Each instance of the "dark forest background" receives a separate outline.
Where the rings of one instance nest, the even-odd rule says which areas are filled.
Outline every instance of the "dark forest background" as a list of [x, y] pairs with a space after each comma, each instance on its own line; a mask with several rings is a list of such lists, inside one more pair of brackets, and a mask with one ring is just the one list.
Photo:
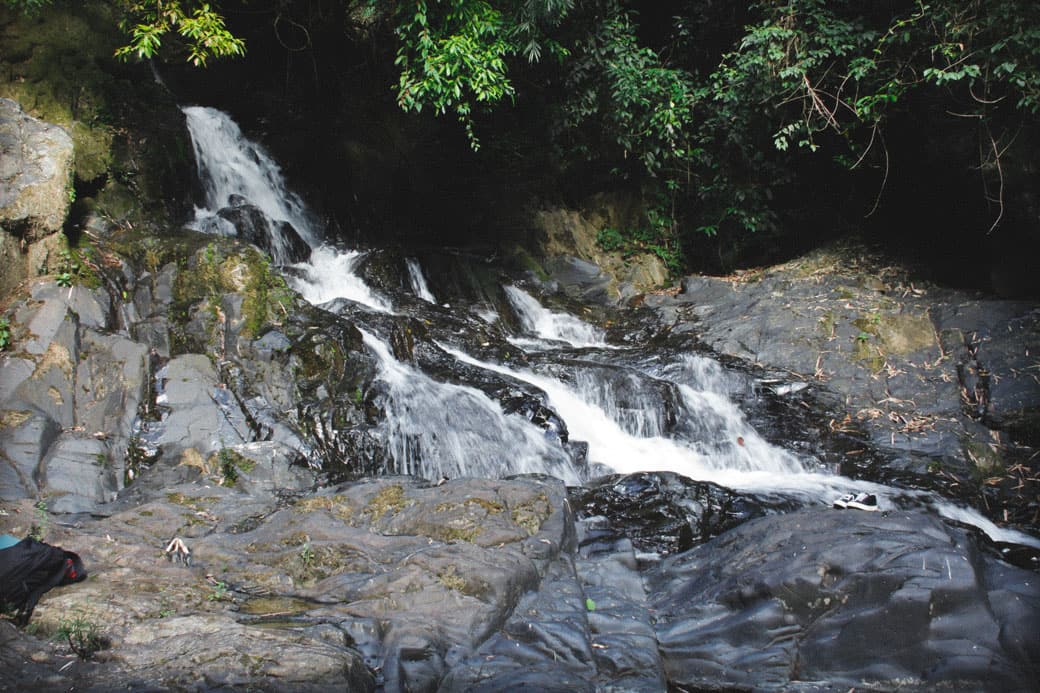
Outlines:
[[[724, 272], [783, 259], [852, 232], [915, 264], [937, 281], [1015, 296], [1035, 296], [1040, 209], [1037, 163], [1040, 128], [1040, 4], [1026, 0], [923, 2], [900, 0], [870, 2], [803, 0], [739, 3], [710, 0], [225, 0], [221, 2], [100, 0], [92, 3], [121, 30], [117, 57], [130, 64], [150, 61], [179, 103], [201, 103], [226, 109], [268, 144], [338, 235], [351, 242], [396, 239], [403, 243], [466, 244], [523, 232], [522, 211], [541, 204], [581, 206], [596, 193], [618, 193], [638, 201], [637, 222], [601, 231], [599, 241], [608, 249], [655, 252], [676, 272]], [[11, 10], [40, 13], [63, 0], [2, 0]]]

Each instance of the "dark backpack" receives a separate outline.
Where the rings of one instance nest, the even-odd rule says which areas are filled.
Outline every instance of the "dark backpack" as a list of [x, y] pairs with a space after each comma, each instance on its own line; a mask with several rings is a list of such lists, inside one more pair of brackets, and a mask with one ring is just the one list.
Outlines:
[[81, 581], [87, 576], [82, 560], [76, 554], [28, 537], [8, 548], [0, 549], [0, 605], [17, 610], [15, 622], [22, 626], [27, 624], [41, 596], [54, 587]]

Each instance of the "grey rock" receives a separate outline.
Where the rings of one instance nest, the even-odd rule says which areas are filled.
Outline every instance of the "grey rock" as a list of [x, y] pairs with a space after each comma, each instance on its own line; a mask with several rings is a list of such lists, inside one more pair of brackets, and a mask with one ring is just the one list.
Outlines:
[[68, 287], [62, 287], [54, 282], [41, 282], [33, 285], [30, 291], [32, 298], [38, 301], [53, 302], [64, 305], [66, 309], [76, 315], [78, 324], [82, 326], [103, 330], [109, 327], [112, 323], [108, 294], [102, 289], [92, 290], [80, 285], [75, 285]]
[[156, 403], [167, 411], [156, 428], [155, 441], [166, 460], [177, 460], [186, 449], [193, 448], [204, 458], [224, 447], [252, 441], [253, 435], [246, 417], [234, 396], [220, 381], [212, 364], [207, 357], [199, 354], [186, 354], [173, 359], [156, 375], [162, 385]]
[[[70, 313], [66, 302], [60, 299], [45, 300], [41, 303], [22, 303], [16, 308], [14, 322], [25, 325], [30, 335], [20, 345], [25, 352], [32, 355], [40, 355], [44, 354], [57, 337]], [[73, 319], [73, 333], [78, 326], [78, 318], [72, 313]], [[72, 345], [65, 344], [67, 349]]]
[[69, 501], [69, 507], [78, 508], [72, 512], [79, 512], [84, 506], [92, 510], [97, 505], [113, 501], [122, 483], [121, 469], [116, 469], [112, 463], [109, 451], [104, 441], [74, 433], [64, 433], [50, 447], [40, 467], [38, 478], [41, 487], [54, 494], [68, 494], [85, 499], [86, 503]]
[[[37, 357], [33, 375], [18, 386], [11, 400], [29, 405], [45, 413], [63, 427], [70, 428], [75, 425], [75, 402], [74, 379], [75, 365], [79, 358], [80, 346], [76, 315], [68, 312], [64, 305], [57, 301], [47, 301], [29, 323], [30, 330], [39, 329], [37, 340], [30, 340], [24, 349]], [[57, 305], [58, 310], [49, 310]], [[21, 405], [7, 405], [17, 408]]]
[[981, 554], [967, 530], [950, 527], [933, 516], [913, 511], [872, 514], [824, 510], [811, 510], [753, 520], [704, 545], [665, 560], [645, 576], [662, 656], [670, 683], [685, 688], [754, 687], [761, 690], [842, 689], [865, 687], [898, 687], [902, 690], [1026, 690], [1035, 683], [1040, 655], [1040, 639], [1034, 626], [1040, 616], [1040, 587], [1031, 574]]
[[692, 276], [684, 279], [678, 296], [647, 295], [644, 302], [679, 331], [693, 332], [713, 350], [761, 367], [797, 373], [816, 390], [819, 402], [845, 410], [851, 426], [860, 430], [881, 455], [914, 474], [923, 474], [933, 462], [963, 474], [973, 473], [978, 455], [969, 451], [992, 445], [995, 433], [977, 428], [979, 421], [992, 430], [1008, 431], [1020, 443], [1040, 445], [1040, 385], [1032, 375], [1040, 362], [1040, 321], [1033, 303], [982, 299], [967, 293], [916, 283], [901, 268], [888, 265], [876, 253], [855, 244], [840, 244], [764, 271], [722, 278]]
[[89, 330], [84, 330], [81, 344], [85, 352], [77, 367], [77, 389], [86, 394], [79, 399], [77, 409], [77, 423], [91, 432], [99, 432], [109, 435], [128, 435], [132, 421], [148, 387], [148, 351], [145, 345], [118, 335], [108, 335]]
[[171, 355], [171, 348], [169, 324], [166, 318], [159, 317], [142, 320], [131, 324], [131, 333], [134, 339], [145, 344], [159, 357], [163, 359], [169, 359]]
[[35, 369], [35, 362], [30, 359], [6, 356], [0, 359], [0, 403], [5, 403], [16, 392], [18, 387], [30, 377]]
[[7, 500], [36, 497], [39, 491], [37, 480], [37, 470], [47, 451], [61, 432], [61, 426], [50, 417], [34, 409], [4, 411], [0, 427], [0, 498]]
[[16, 102], [9, 99], [0, 99], [0, 208], [0, 226], [9, 232], [20, 231], [30, 241], [61, 230], [69, 203], [66, 190], [71, 178], [73, 158], [73, 145], [71, 137], [61, 127], [40, 121], [24, 113]]
[[72, 178], [73, 158], [73, 143], [68, 134], [58, 126], [40, 121], [24, 113], [16, 102], [0, 98], [0, 296], [10, 292], [18, 283], [37, 272], [34, 256], [50, 247], [46, 237], [61, 231], [69, 203], [67, 190]]
[[589, 303], [607, 304], [614, 298], [611, 291], [613, 280], [596, 265], [588, 261], [572, 256], [557, 256], [546, 261], [545, 268], [561, 290], [570, 297]]
[[132, 626], [122, 640], [119, 655], [120, 663], [131, 671], [165, 687], [195, 687], [202, 684], [208, 689], [244, 687], [263, 690], [326, 691], [330, 689], [372, 691], [375, 687], [373, 678], [355, 653], [291, 633], [242, 625], [224, 615], [193, 615], [171, 618]]
[[315, 473], [306, 467], [297, 465], [300, 455], [296, 450], [276, 441], [257, 441], [230, 446], [231, 450], [240, 455], [252, 465], [249, 469], [238, 471], [237, 487], [247, 491], [250, 495], [271, 494], [287, 491], [301, 491], [309, 489], [316, 484]]

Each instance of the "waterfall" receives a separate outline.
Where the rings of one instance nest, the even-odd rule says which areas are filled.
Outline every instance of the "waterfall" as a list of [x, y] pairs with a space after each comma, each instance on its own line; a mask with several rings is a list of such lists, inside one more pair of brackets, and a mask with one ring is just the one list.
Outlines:
[[416, 296], [429, 303], [436, 303], [436, 299], [430, 290], [417, 260], [409, 257], [406, 261], [410, 284]]
[[385, 343], [367, 331], [362, 330], [365, 343], [378, 359], [381, 367], [380, 379], [386, 384], [384, 433], [398, 473], [418, 475], [430, 479], [468, 477], [494, 478], [521, 473], [540, 473], [553, 475], [570, 484], [580, 483], [580, 477], [556, 438], [548, 436], [517, 413], [506, 415], [499, 404], [477, 389], [434, 381], [422, 372], [396, 360]]
[[[548, 310], [529, 294], [514, 286], [506, 286], [505, 292], [523, 326], [525, 332], [544, 342], [562, 342], [574, 347], [596, 346], [601, 347], [606, 346], [603, 331], [586, 323], [571, 315]], [[514, 338], [513, 342], [523, 347], [525, 342], [522, 338], [518, 339]]]
[[[354, 269], [363, 254], [354, 250], [343, 250], [322, 244], [322, 238], [314, 226], [313, 217], [303, 200], [289, 189], [278, 165], [261, 145], [247, 138], [228, 115], [216, 109], [205, 107], [188, 107], [183, 109], [196, 158], [198, 176], [205, 193], [206, 208], [197, 208], [194, 224], [200, 230], [226, 235], [237, 235], [234, 225], [220, 213], [230, 206], [248, 204], [257, 208], [268, 221], [262, 228], [269, 236], [261, 245], [269, 250], [277, 264], [294, 264], [299, 274], [287, 277], [290, 284], [310, 303], [318, 305], [336, 298], [353, 300], [379, 312], [392, 312], [390, 302], [370, 289], [355, 273]], [[311, 249], [308, 261], [293, 263], [290, 240], [282, 224], [288, 224]]]
[[[188, 107], [183, 109], [194, 150], [199, 180], [204, 190], [206, 207], [196, 210], [195, 223], [199, 228], [234, 235], [228, 221], [217, 214], [221, 209], [246, 203], [255, 206], [271, 221], [289, 224], [309, 247], [318, 245], [320, 238], [304, 202], [286, 186], [280, 168], [261, 145], [246, 138], [236, 123], [225, 113], [209, 107]], [[279, 263], [289, 257], [284, 237], [277, 233], [271, 240], [272, 254]]]
[[371, 289], [356, 273], [357, 264], [365, 255], [357, 250], [342, 250], [329, 246], [321, 246], [313, 251], [309, 261], [298, 263], [293, 267], [298, 273], [289, 278], [289, 283], [312, 305], [321, 305], [338, 298], [344, 298], [361, 304], [377, 312], [393, 313], [392, 305], [387, 299]]
[[[439, 345], [448, 353], [464, 363], [512, 377], [535, 386], [547, 394], [551, 405], [566, 422], [571, 438], [589, 443], [588, 459], [623, 473], [654, 470], [676, 472], [694, 479], [716, 481], [733, 480], [746, 471], [756, 482], [755, 490], [762, 490], [757, 482], [776, 476], [767, 490], [773, 490], [776, 482], [789, 487], [783, 477], [807, 471], [797, 458], [761, 439], [734, 405], [715, 410], [703, 407], [692, 388], [687, 387], [690, 405], [680, 413], [681, 417], [702, 419], [699, 429], [710, 433], [712, 439], [707, 441], [668, 437], [657, 432], [653, 435], [641, 435], [627, 418], [631, 413], [615, 406], [603, 394], [602, 385], [591, 378], [577, 378], [575, 384], [567, 384], [559, 379], [476, 359], [447, 345]], [[648, 396], [642, 403], [652, 411], [660, 411], [659, 402], [651, 402]]]
[[[524, 331], [508, 340], [523, 350], [534, 346], [521, 367], [477, 359], [459, 349], [437, 342], [439, 348], [462, 363], [539, 388], [567, 427], [571, 441], [588, 443], [588, 461], [619, 472], [667, 471], [741, 490], [797, 498], [809, 505], [829, 506], [833, 499], [853, 489], [877, 494], [884, 507], [925, 506], [946, 517], [980, 527], [995, 540], [1038, 546], [1040, 542], [1022, 533], [1000, 528], [975, 511], [956, 505], [927, 492], [898, 489], [821, 472], [816, 461], [803, 459], [761, 438], [730, 396], [739, 385], [715, 360], [684, 354], [668, 362], [626, 363], [619, 359], [623, 349], [605, 344], [605, 332], [571, 315], [549, 310], [522, 289], [506, 285], [505, 292]], [[418, 369], [395, 359], [383, 338], [362, 329], [364, 343], [378, 361], [379, 403], [386, 415], [376, 428], [395, 467], [386, 471], [427, 477], [500, 477], [521, 473], [540, 473], [559, 477], [569, 484], [582, 484], [582, 476], [557, 436], [547, 433], [520, 414], [507, 414], [501, 405], [477, 388], [437, 381]], [[312, 249], [307, 260], [295, 263], [287, 280], [310, 304], [342, 306], [343, 299], [360, 308], [358, 320], [371, 313], [393, 314], [392, 302], [369, 287], [356, 273], [364, 253], [323, 245], [304, 203], [286, 187], [278, 167], [260, 146], [246, 139], [228, 116], [211, 108], [184, 108], [208, 208], [196, 212], [197, 227], [215, 233], [237, 233], [220, 211], [240, 197], [275, 222], [264, 227], [275, 236], [288, 223]], [[435, 302], [416, 260], [405, 262], [414, 293], [426, 301]], [[473, 306], [473, 314], [487, 323], [497, 323], [498, 315], [484, 306]], [[265, 244], [277, 258], [281, 241], [271, 238]], [[580, 358], [566, 352], [570, 348], [582, 349]]]

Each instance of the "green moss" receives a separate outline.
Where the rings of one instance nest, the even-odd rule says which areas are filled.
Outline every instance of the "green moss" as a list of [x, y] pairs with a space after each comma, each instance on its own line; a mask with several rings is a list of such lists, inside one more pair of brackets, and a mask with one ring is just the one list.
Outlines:
[[525, 530], [530, 537], [536, 534], [545, 520], [549, 517], [551, 510], [548, 498], [544, 492], [540, 492], [537, 496], [531, 500], [517, 505], [513, 508], [511, 516], [514, 523]]
[[879, 350], [873, 339], [866, 335], [868, 333], [861, 333], [855, 340], [853, 348], [853, 358], [869, 369], [873, 373], [878, 373], [885, 367], [886, 361], [885, 357]]
[[188, 508], [194, 511], [198, 511], [203, 510], [205, 505], [214, 503], [219, 501], [219, 498], [213, 497], [193, 497], [177, 492], [170, 492], [165, 495], [168, 502]]
[[463, 508], [468, 505], [475, 505], [480, 507], [490, 514], [502, 513], [505, 509], [504, 505], [496, 501], [478, 497], [464, 499], [461, 503], [444, 503], [438, 504], [435, 508], [435, 512], [447, 512], [459, 507]]
[[541, 281], [548, 281], [551, 277], [540, 262], [526, 249], [518, 245], [512, 249], [512, 260], [520, 269], [532, 271]]
[[862, 315], [852, 321], [852, 324], [862, 333], [877, 336], [881, 320], [881, 316], [877, 313], [872, 313], [868, 315]]
[[836, 335], [836, 328], [837, 322], [836, 317], [833, 311], [828, 311], [819, 318], [818, 323], [819, 328], [825, 339], [833, 339]]
[[274, 271], [268, 258], [253, 248], [249, 248], [242, 259], [246, 262], [247, 276], [243, 292], [244, 298], [242, 309], [244, 321], [243, 336], [248, 337], [258, 336], [266, 325], [273, 323], [280, 324], [292, 308], [294, 301], [294, 294], [280, 275]]
[[974, 473], [979, 478], [1003, 472], [1005, 464], [1001, 454], [993, 447], [984, 443], [968, 439], [963, 442], [963, 449], [966, 455], [975, 465]]
[[395, 514], [405, 507], [406, 503], [403, 487], [399, 484], [393, 484], [383, 488], [370, 499], [362, 512], [373, 520], [381, 517], [388, 512]]
[[454, 566], [449, 566], [447, 569], [437, 575], [437, 578], [440, 583], [450, 590], [456, 591], [464, 594], [467, 587], [467, 582], [463, 577], [456, 574]]
[[340, 520], [348, 521], [354, 516], [354, 510], [346, 496], [339, 495], [331, 496], [316, 496], [298, 501], [293, 507], [296, 512], [307, 513], [318, 511], [327, 511]]
[[481, 533], [480, 527], [470, 527], [466, 528], [456, 527], [439, 527], [429, 531], [431, 538], [446, 542], [463, 541], [469, 543], [474, 543]]
[[256, 463], [230, 448], [224, 447], [212, 455], [207, 463], [210, 468], [218, 470], [221, 475], [223, 485], [233, 486], [237, 480], [239, 471], [250, 472], [255, 468]]
[[296, 551], [286, 554], [279, 562], [277, 567], [290, 575], [297, 584], [308, 585], [348, 570], [358, 570], [356, 551], [332, 546], [314, 546], [308, 542], [302, 546], [300, 551]]
[[878, 319], [877, 333], [889, 353], [902, 355], [911, 353], [937, 346], [937, 339], [934, 326], [930, 318], [925, 314], [918, 315], [907, 314], [885, 315]]

